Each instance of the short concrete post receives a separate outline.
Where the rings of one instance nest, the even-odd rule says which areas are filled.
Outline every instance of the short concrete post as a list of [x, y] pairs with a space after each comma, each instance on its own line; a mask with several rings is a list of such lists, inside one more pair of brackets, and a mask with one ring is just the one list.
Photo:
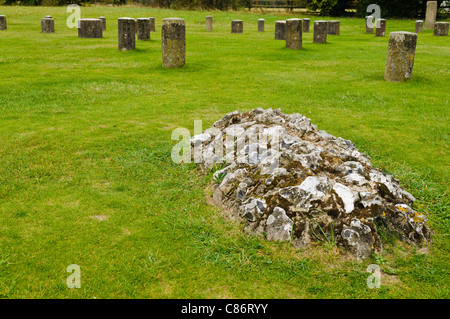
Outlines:
[[385, 37], [386, 24], [386, 20], [384, 19], [379, 19], [377, 20], [376, 21], [376, 29], [375, 36], [378, 37]]
[[374, 17], [372, 16], [366, 16], [366, 33], [371, 34], [373, 34], [373, 29]]
[[406, 79], [410, 79], [412, 77], [417, 39], [417, 34], [415, 33], [401, 31], [399, 32], [390, 32], [389, 41], [385, 74], [385, 80], [391, 82], [400, 82]]
[[211, 16], [207, 16], [206, 19], [206, 31], [209, 32], [213, 31], [213, 17]]
[[231, 33], [243, 33], [243, 21], [241, 20], [235, 20], [231, 21]]
[[119, 50], [124, 51], [131, 50], [135, 49], [136, 27], [136, 20], [132, 18], [126, 17], [118, 18], [118, 46]]
[[425, 30], [433, 30], [435, 22], [436, 22], [437, 10], [438, 10], [437, 1], [428, 1], [427, 4], [426, 14], [425, 21]]
[[314, 22], [314, 29], [313, 42], [316, 43], [326, 43], [327, 39], [328, 22], [323, 20], [319, 20]]
[[265, 30], [265, 20], [263, 19], [258, 19], [258, 32], [264, 32]]
[[304, 20], [303, 18], [302, 25], [303, 29], [303, 33], [309, 33], [310, 31], [310, 20], [309, 18], [305, 18]]
[[417, 20], [415, 24], [415, 33], [422, 33], [423, 31], [423, 25], [424, 21], [422, 20]]
[[275, 40], [286, 40], [286, 21], [282, 21], [282, 20], [280, 21], [276, 21], [275, 24]]
[[78, 36], [81, 38], [102, 38], [102, 27], [101, 20], [99, 19], [79, 19], [78, 21], [79, 25], [78, 32]]
[[286, 20], [286, 47], [289, 48], [294, 49], [298, 49], [296, 50], [302, 49], [302, 20], [300, 19], [290, 19]]
[[148, 18], [138, 18], [137, 21], [137, 39], [140, 40], [150, 40], [150, 19]]
[[447, 22], [436, 22], [434, 26], [434, 36], [448, 36], [449, 34], [449, 23]]
[[148, 18], [150, 19], [150, 31], [152, 32], [156, 32], [155, 23], [155, 18], [153, 17]]
[[6, 16], [4, 15], [0, 15], [0, 30], [6, 30], [7, 28], [7, 23]]
[[167, 18], [162, 20], [162, 66], [165, 68], [176, 68], [181, 67], [185, 65], [186, 55], [186, 35], [185, 20], [178, 18]]
[[98, 18], [102, 21], [102, 30], [105, 31], [106, 29], [106, 17], [102, 16]]
[[41, 33], [54, 33], [54, 19], [50, 18], [42, 18], [41, 21]]
[[327, 34], [330, 35], [340, 35], [340, 21], [336, 20], [332, 20], [327, 22]]

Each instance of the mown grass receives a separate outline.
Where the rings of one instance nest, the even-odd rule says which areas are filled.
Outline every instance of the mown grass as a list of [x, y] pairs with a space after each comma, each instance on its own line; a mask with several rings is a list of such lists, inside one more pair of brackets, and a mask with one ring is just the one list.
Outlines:
[[[431, 30], [419, 35], [413, 80], [402, 83], [386, 83], [383, 78], [388, 39], [365, 34], [363, 19], [341, 18], [341, 36], [330, 36], [328, 45], [312, 45], [312, 33], [304, 34], [304, 50], [285, 50], [283, 42], [273, 40], [274, 22], [288, 16], [240, 12], [205, 12], [103, 7], [82, 8], [82, 17], [107, 16], [107, 29], [103, 39], [78, 39], [76, 30], [65, 27], [66, 8], [18, 7], [0, 7], [0, 13], [8, 16], [8, 31], [0, 31], [0, 139], [0, 297], [9, 298], [449, 298], [449, 178], [449, 122], [450, 38], [432, 36]], [[171, 160], [171, 131], [177, 127], [186, 127], [193, 131], [194, 120], [202, 119], [204, 130], [230, 110], [247, 111], [257, 107], [280, 108], [286, 113], [298, 112], [310, 117], [319, 128], [354, 141], [359, 149], [370, 155], [374, 164], [397, 176], [417, 200], [415, 207], [429, 217], [429, 224], [435, 233], [427, 252], [387, 239], [385, 252], [361, 263], [351, 261], [327, 244], [305, 252], [296, 251], [287, 244], [268, 242], [242, 233], [239, 226], [206, 202], [204, 190], [211, 178], [202, 177], [193, 165], [176, 165]], [[187, 66], [177, 70], [161, 69], [160, 19], [172, 16], [184, 18], [187, 24]], [[117, 47], [117, 20], [119, 16], [156, 17], [157, 29], [149, 42], [138, 41], [134, 52], [118, 52]], [[366, 266], [378, 262], [383, 272], [380, 289], [368, 289]], [[66, 267], [73, 263], [81, 266], [81, 289], [68, 289]], [[414, 31], [414, 20], [388, 20], [387, 31]], [[56, 24], [56, 34], [41, 34], [39, 18], [52, 14]], [[244, 35], [230, 34], [231, 19], [244, 19]], [[204, 16], [214, 15], [214, 33], [204, 32]], [[257, 33], [257, 18], [266, 18], [266, 33]]]

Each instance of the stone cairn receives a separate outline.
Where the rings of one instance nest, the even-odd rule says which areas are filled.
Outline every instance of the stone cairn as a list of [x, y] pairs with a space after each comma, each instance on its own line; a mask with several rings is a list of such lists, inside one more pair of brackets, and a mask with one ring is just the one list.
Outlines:
[[79, 25], [78, 32], [78, 36], [81, 38], [102, 38], [102, 23], [100, 19], [79, 19], [78, 21]]
[[428, 1], [427, 4], [426, 14], [425, 21], [425, 30], [433, 30], [435, 22], [436, 22], [437, 12], [438, 8], [437, 1]]
[[155, 18], [153, 17], [148, 18], [150, 19], [150, 31], [152, 32], [156, 32], [155, 22]]
[[178, 18], [167, 18], [162, 20], [162, 66], [165, 68], [177, 68], [181, 67], [185, 65], [186, 55], [186, 35], [185, 20]]
[[448, 36], [449, 32], [449, 23], [447, 22], [436, 22], [434, 26], [434, 36]]
[[281, 21], [275, 21], [275, 40], [286, 40], [286, 21], [279, 20]]
[[[402, 188], [397, 179], [373, 167], [368, 156], [359, 152], [351, 141], [331, 135], [313, 125], [309, 119], [298, 113], [287, 115], [278, 110], [257, 108], [247, 113], [232, 112], [214, 123], [213, 127], [191, 138], [192, 154], [201, 154], [202, 158], [197, 162], [205, 174], [215, 170], [211, 187], [214, 203], [225, 210], [234, 218], [244, 223], [244, 231], [265, 237], [271, 241], [287, 241], [297, 248], [305, 249], [317, 242], [332, 242], [357, 259], [367, 258], [373, 251], [382, 252], [382, 244], [377, 228], [385, 228], [398, 232], [403, 240], [410, 243], [419, 244], [429, 239], [430, 232], [426, 225], [427, 217], [411, 208], [415, 198]], [[222, 157], [217, 155], [218, 151], [232, 159], [228, 161], [217, 170]]]
[[386, 20], [384, 19], [379, 19], [377, 20], [376, 21], [376, 27], [375, 36], [378, 37], [385, 37], [386, 25]]
[[41, 33], [54, 33], [54, 19], [52, 18], [42, 18], [41, 21]]
[[213, 31], [213, 17], [211, 16], [207, 16], [206, 19], [206, 31], [209, 32]]
[[309, 18], [305, 18], [302, 23], [303, 27], [303, 33], [309, 33], [310, 31], [310, 20]]
[[0, 30], [7, 30], [7, 20], [5, 15], [0, 15]]
[[265, 32], [265, 20], [263, 19], [258, 19], [258, 32]]
[[298, 49], [296, 50], [302, 49], [302, 20], [300, 19], [290, 19], [286, 20], [286, 47], [289, 48], [294, 49]]
[[327, 22], [327, 34], [330, 35], [340, 35], [340, 21], [336, 20], [332, 20]]
[[102, 21], [102, 30], [105, 31], [106, 29], [106, 17], [102, 16], [98, 18]]
[[400, 31], [401, 32], [390, 32], [389, 41], [385, 74], [385, 80], [391, 82], [399, 82], [411, 78], [413, 70], [415, 53], [417, 41], [417, 34], [413, 33]]
[[134, 18], [126, 17], [118, 18], [118, 47], [120, 51], [135, 50], [136, 26], [137, 22]]
[[328, 22], [323, 20], [319, 20], [314, 22], [314, 29], [313, 42], [316, 43], [320, 44], [322, 43], [326, 43], [327, 39]]
[[366, 33], [371, 34], [373, 34], [373, 27], [374, 17], [372, 16], [366, 16]]
[[422, 20], [417, 20], [415, 23], [415, 33], [422, 33], [423, 31], [423, 25], [424, 21]]
[[148, 18], [138, 18], [137, 21], [137, 39], [140, 40], [150, 40], [150, 19]]
[[231, 33], [243, 34], [243, 21], [241, 20], [235, 20], [231, 21]]

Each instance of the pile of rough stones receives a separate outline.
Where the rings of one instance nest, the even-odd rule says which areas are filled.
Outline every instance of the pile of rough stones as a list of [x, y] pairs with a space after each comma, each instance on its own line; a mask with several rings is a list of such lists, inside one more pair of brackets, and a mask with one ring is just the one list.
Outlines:
[[247, 113], [232, 112], [215, 122], [212, 127], [191, 138], [192, 155], [200, 150], [202, 157], [200, 166], [205, 173], [220, 168], [213, 175], [212, 188], [214, 202], [245, 223], [245, 231], [265, 236], [268, 240], [289, 241], [296, 247], [305, 249], [315, 241], [335, 244], [360, 260], [368, 257], [372, 251], [380, 252], [382, 248], [379, 229], [387, 229], [400, 235], [400, 239], [419, 246], [430, 238], [430, 230], [425, 225], [427, 218], [410, 207], [416, 199], [401, 187], [394, 177], [372, 167], [368, 156], [358, 151], [352, 142], [329, 134], [313, 125], [309, 119], [298, 113], [287, 115], [278, 110], [257, 108]]

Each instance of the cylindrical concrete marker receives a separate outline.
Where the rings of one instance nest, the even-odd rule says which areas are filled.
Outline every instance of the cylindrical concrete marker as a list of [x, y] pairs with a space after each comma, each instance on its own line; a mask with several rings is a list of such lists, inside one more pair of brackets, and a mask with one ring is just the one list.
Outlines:
[[176, 68], [181, 67], [185, 65], [186, 57], [186, 33], [185, 20], [178, 18], [167, 18], [162, 20], [162, 66], [165, 68]]
[[275, 21], [275, 40], [286, 40], [286, 22], [285, 20]]
[[319, 20], [314, 22], [314, 29], [313, 42], [316, 43], [326, 43], [327, 39], [328, 22], [324, 20]]
[[54, 19], [50, 18], [42, 18], [41, 21], [41, 33], [54, 33]]
[[0, 15], [0, 30], [6, 30], [7, 28], [7, 23], [6, 16], [4, 15]]
[[415, 23], [415, 33], [422, 33], [423, 31], [423, 25], [424, 21], [422, 20], [417, 20]]
[[213, 31], [213, 17], [211, 16], [207, 16], [206, 19], [206, 31], [209, 32]]
[[386, 24], [386, 20], [384, 19], [379, 19], [377, 20], [376, 21], [376, 27], [375, 36], [378, 37], [385, 37]]
[[102, 16], [98, 18], [102, 21], [102, 30], [105, 31], [106, 29], [106, 17]]
[[78, 22], [79, 26], [78, 31], [78, 36], [81, 38], [102, 38], [102, 23], [100, 19], [79, 19]]
[[124, 17], [118, 18], [118, 46], [119, 50], [124, 51], [131, 50], [135, 49], [136, 27], [137, 22], [134, 18]]
[[137, 39], [140, 40], [150, 40], [150, 19], [148, 18], [138, 18], [137, 21]]
[[302, 20], [300, 19], [290, 19], [286, 20], [286, 47], [289, 48], [294, 49], [298, 49], [296, 50], [302, 49]]
[[410, 79], [412, 77], [417, 39], [417, 34], [415, 33], [401, 31], [399, 32], [390, 32], [389, 41], [385, 74], [385, 80], [392, 82], [400, 82], [406, 79]]
[[433, 30], [437, 15], [438, 8], [437, 1], [428, 1], [427, 4], [426, 14], [425, 21], [425, 30]]
[[366, 22], [366, 33], [371, 34], [373, 33], [374, 21], [374, 17], [372, 16], [366, 16], [365, 20]]
[[231, 33], [243, 33], [243, 21], [241, 20], [235, 20], [231, 21]]
[[447, 22], [436, 22], [434, 26], [434, 36], [448, 36], [449, 34], [449, 23]]
[[340, 35], [340, 21], [336, 20], [330, 20], [332, 21], [328, 21], [327, 28], [327, 34], [330, 35]]
[[303, 18], [302, 25], [303, 29], [303, 33], [309, 33], [310, 31], [310, 20], [309, 18], [305, 18], [304, 20]]
[[155, 23], [155, 18], [153, 17], [148, 18], [150, 19], [150, 31], [152, 32], [156, 32]]
[[263, 19], [258, 19], [258, 32], [264, 32], [265, 30], [265, 20]]

